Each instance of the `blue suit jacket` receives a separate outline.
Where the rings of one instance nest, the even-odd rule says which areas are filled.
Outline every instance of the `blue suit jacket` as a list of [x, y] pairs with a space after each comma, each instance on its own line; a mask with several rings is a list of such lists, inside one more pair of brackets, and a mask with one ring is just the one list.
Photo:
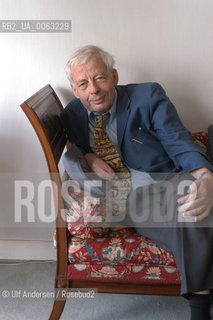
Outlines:
[[[181, 171], [188, 172], [195, 169], [204, 167], [213, 170], [213, 165], [200, 146], [194, 143], [189, 132], [183, 126], [178, 116], [175, 108], [160, 85], [156, 83], [145, 83], [141, 84], [132, 84], [116, 87], [118, 95], [117, 104], [117, 137], [123, 160], [126, 165], [134, 169], [147, 172], [160, 172], [164, 173]], [[88, 113], [81, 103], [79, 99], [73, 99], [61, 113], [61, 118], [62, 124], [66, 131], [68, 138], [72, 144], [75, 144], [83, 149], [85, 153], [90, 152], [88, 128]]]

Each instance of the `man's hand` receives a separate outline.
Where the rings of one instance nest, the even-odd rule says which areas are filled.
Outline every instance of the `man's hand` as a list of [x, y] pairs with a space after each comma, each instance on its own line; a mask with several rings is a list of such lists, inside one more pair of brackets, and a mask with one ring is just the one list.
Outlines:
[[188, 190], [188, 194], [185, 196], [179, 198], [178, 201], [179, 206], [178, 209], [179, 212], [183, 212], [184, 217], [195, 216], [195, 222], [201, 221], [209, 215], [210, 211], [213, 206], [213, 174], [206, 169], [199, 169], [191, 172], [193, 176], [197, 178], [190, 186]]
[[86, 161], [91, 171], [92, 172], [99, 176], [102, 179], [109, 180], [113, 180], [117, 179], [116, 173], [113, 170], [106, 162], [101, 159], [94, 153], [86, 153], [85, 156]]

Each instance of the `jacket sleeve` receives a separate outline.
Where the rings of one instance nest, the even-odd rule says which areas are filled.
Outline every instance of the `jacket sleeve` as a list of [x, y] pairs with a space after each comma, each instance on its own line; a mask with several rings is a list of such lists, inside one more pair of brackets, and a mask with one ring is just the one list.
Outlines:
[[153, 129], [164, 148], [177, 167], [182, 171], [187, 172], [200, 168], [207, 168], [213, 171], [213, 165], [210, 159], [199, 145], [194, 142], [189, 131], [186, 130], [181, 121], [174, 106], [166, 95], [166, 94], [162, 87], [158, 84], [154, 83], [151, 88], [150, 103], [149, 105], [150, 109], [150, 113], [151, 121]]

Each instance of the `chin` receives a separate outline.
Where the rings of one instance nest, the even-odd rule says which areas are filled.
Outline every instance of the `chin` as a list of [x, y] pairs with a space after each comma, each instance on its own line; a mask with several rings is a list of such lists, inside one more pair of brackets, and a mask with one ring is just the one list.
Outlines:
[[110, 107], [99, 106], [95, 105], [97, 106], [92, 107], [92, 110], [96, 112], [103, 113], [107, 112], [110, 108]]

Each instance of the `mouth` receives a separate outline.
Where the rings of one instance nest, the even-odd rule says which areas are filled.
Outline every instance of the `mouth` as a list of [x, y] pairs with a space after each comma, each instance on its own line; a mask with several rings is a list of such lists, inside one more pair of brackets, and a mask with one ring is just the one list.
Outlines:
[[95, 104], [100, 104], [104, 102], [105, 96], [94, 100], [91, 101]]

